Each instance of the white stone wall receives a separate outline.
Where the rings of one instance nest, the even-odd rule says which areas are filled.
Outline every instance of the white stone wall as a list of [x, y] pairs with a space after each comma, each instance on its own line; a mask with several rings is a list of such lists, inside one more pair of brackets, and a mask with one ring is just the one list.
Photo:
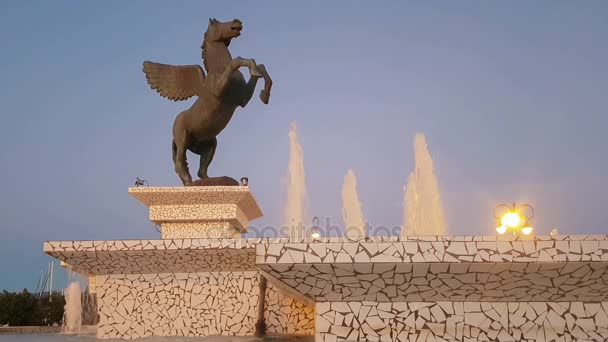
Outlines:
[[314, 308], [281, 292], [278, 288], [273, 285], [268, 281], [266, 293], [266, 304], [265, 319], [267, 334], [314, 335], [314, 321], [315, 319]]
[[316, 341], [455, 341], [608, 341], [608, 302], [596, 303], [567, 302], [414, 302], [325, 302], [316, 304]]
[[258, 312], [257, 308], [259, 294], [258, 272], [243, 272], [175, 273], [97, 276], [98, 309], [100, 317], [97, 334], [98, 338], [113, 338], [130, 339], [151, 336], [205, 336], [222, 335], [237, 336], [254, 335]]
[[[257, 271], [242, 272], [168, 273], [155, 274], [103, 275], [95, 277], [98, 300], [98, 312], [100, 316], [97, 333], [97, 338], [108, 339], [132, 339], [150, 336], [252, 336], [255, 332], [255, 325], [258, 319], [259, 275]], [[266, 295], [265, 319], [268, 334], [314, 335], [314, 308], [283, 294], [275, 287], [268, 283]]]

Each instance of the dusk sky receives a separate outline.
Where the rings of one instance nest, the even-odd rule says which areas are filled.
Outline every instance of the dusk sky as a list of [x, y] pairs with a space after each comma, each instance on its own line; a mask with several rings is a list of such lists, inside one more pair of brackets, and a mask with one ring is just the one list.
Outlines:
[[[608, 151], [608, 1], [533, 1], [497, 2], [211, 1], [1, 1], [0, 6], [0, 190], [0, 290], [33, 289], [50, 259], [41, 251], [44, 240], [73, 240], [159, 238], [145, 207], [126, 193], [137, 175], [156, 186], [181, 185], [171, 163], [171, 129], [175, 115], [190, 106], [192, 100], [177, 103], [164, 99], [148, 87], [140, 65], [146, 60], [177, 65], [200, 64], [200, 45], [210, 17], [223, 21], [240, 18], [245, 26], [241, 36], [230, 44], [231, 55], [255, 59], [266, 66], [275, 83], [269, 105], [263, 105], [256, 96], [245, 109], [239, 109], [222, 134], [209, 175], [245, 176], [265, 215], [251, 225], [280, 225], [285, 196], [289, 125], [295, 121], [303, 150], [310, 215], [329, 218], [341, 226], [341, 185], [348, 168], [354, 169], [365, 216], [372, 226], [403, 224], [403, 189], [414, 162], [412, 141], [416, 132], [425, 133], [433, 157], [450, 234], [494, 235], [493, 206], [505, 202], [527, 202], [534, 206], [536, 234], [547, 234], [556, 227], [563, 234], [608, 233]], [[66, 284], [62, 271], [56, 288]], [[190, 155], [192, 171], [199, 160]]]

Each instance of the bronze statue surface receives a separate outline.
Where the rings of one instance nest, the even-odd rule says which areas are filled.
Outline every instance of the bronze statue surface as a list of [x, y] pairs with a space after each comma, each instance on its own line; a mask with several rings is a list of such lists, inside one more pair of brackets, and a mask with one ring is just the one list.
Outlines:
[[[172, 153], [175, 170], [184, 185], [237, 185], [237, 181], [228, 177], [208, 177], [207, 171], [214, 155], [217, 144], [217, 136], [227, 125], [238, 106], [245, 107], [253, 95], [258, 79], [263, 77], [265, 85], [260, 94], [261, 102], [268, 104], [272, 82], [263, 64], [256, 64], [255, 59], [232, 58], [228, 46], [233, 38], [239, 37], [243, 26], [239, 19], [228, 22], [220, 22], [211, 18], [201, 47], [203, 62], [206, 72], [198, 65], [175, 66], [145, 61], [143, 67], [149, 85], [162, 96], [174, 101], [185, 100], [193, 96], [199, 97], [190, 108], [178, 114], [174, 122], [173, 131]], [[186, 155], [187, 149], [201, 157], [198, 175], [201, 179], [193, 182], [187, 164]], [[248, 67], [250, 77], [246, 82], [243, 74], [238, 70], [242, 67]]]

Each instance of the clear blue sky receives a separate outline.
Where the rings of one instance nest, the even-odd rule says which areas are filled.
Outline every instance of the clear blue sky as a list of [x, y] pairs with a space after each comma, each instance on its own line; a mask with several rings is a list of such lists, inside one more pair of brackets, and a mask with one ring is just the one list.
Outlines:
[[437, 171], [451, 234], [494, 234], [493, 206], [504, 201], [526, 201], [536, 206], [538, 234], [558, 228], [561, 233], [606, 233], [608, 226], [607, 194], [608, 68], [608, 1], [467, 2], [237, 1], [115, 1], [93, 2], [57, 1], [1, 1], [0, 6], [0, 166], [0, 289], [32, 288], [49, 258], [41, 252], [44, 239], [118, 239], [158, 237], [143, 206], [126, 194], [136, 175], [147, 179], [154, 185], [179, 185], [170, 160], [171, 127], [175, 114], [191, 103], [175, 103], [161, 98], [147, 87], [141, 65], [143, 59], [175, 64], [200, 64], [200, 44], [210, 16], [223, 21], [239, 17], [244, 23], [243, 35], [229, 46], [234, 56], [251, 57], [266, 65], [275, 82], [270, 106], [263, 106], [256, 97], [245, 110], [239, 110], [219, 139], [218, 152], [209, 172], [213, 175], [247, 176], [265, 214], [256, 224], [278, 225], [281, 217], [288, 153], [287, 134], [290, 122], [297, 122], [304, 154], [311, 215], [332, 217], [341, 224], [340, 188], [347, 169], [354, 168], [365, 215], [372, 225], [401, 225], [403, 186], [413, 166], [412, 138], [415, 132], [426, 133]]

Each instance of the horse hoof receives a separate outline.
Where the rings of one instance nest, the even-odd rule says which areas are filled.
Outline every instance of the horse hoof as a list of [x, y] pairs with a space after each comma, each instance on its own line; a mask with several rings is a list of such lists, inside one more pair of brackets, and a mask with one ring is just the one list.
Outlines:
[[268, 104], [269, 102], [269, 93], [262, 91], [259, 96], [261, 101], [265, 104]]

